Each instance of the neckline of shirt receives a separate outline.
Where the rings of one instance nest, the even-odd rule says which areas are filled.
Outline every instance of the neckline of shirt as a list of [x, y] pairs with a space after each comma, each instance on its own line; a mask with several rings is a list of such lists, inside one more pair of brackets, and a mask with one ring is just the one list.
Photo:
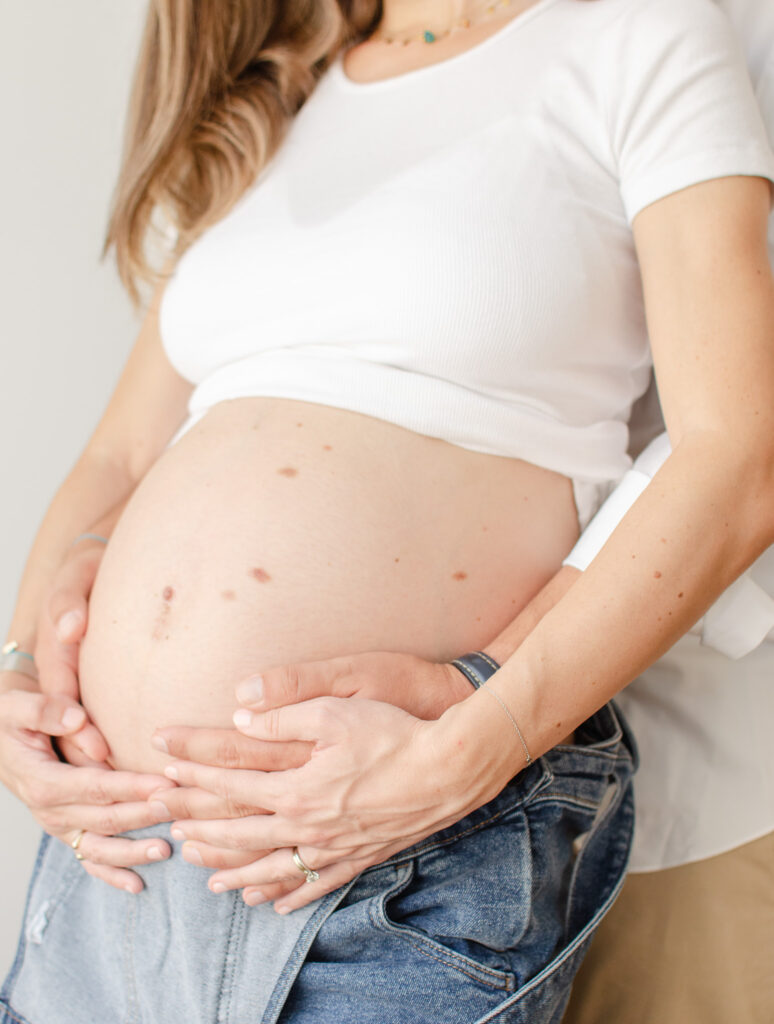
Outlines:
[[343, 66], [343, 52], [339, 53], [329, 69], [338, 86], [352, 93], [380, 91], [414, 81], [433, 72], [442, 73], [443, 69], [459, 67], [460, 63], [475, 56], [492, 45], [503, 39], [507, 35], [521, 27], [548, 8], [559, 2], [559, 0], [537, 0], [537, 2], [516, 15], [498, 30], [477, 44], [457, 54], [442, 60], [381, 79], [363, 82], [359, 82], [350, 78], [346, 73]]

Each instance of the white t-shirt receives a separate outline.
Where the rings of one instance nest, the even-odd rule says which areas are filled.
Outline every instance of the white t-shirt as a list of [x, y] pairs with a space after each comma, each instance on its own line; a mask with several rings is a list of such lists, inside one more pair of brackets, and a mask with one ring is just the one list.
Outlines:
[[[651, 871], [697, 861], [732, 849], [774, 831], [774, 744], [771, 737], [774, 720], [774, 551], [772, 547], [728, 590], [689, 633], [617, 698], [636, 734], [642, 762], [635, 778], [636, 824], [630, 871]], [[774, 145], [774, 4], [768, 0], [720, 0], [744, 43], [762, 114]], [[661, 434], [645, 449], [596, 516], [564, 563], [585, 570], [630, 506], [636, 501], [671, 450], [666, 434]], [[646, 434], [664, 428], [659, 409], [644, 405], [639, 429]], [[770, 223], [770, 253], [774, 264], [774, 216]]]
[[458, 56], [383, 81], [359, 84], [346, 77], [340, 58], [329, 68], [293, 122], [276, 155], [232, 210], [199, 238], [178, 263], [159, 310], [162, 341], [173, 366], [196, 386], [179, 437], [215, 403], [245, 395], [281, 396], [355, 410], [473, 450], [519, 458], [604, 488], [629, 468], [627, 423], [633, 401], [648, 387], [651, 363], [631, 221], [644, 206], [687, 185], [733, 173], [774, 177], [774, 165], [740, 48], [722, 13], [708, 0], [540, 0], [486, 40]]

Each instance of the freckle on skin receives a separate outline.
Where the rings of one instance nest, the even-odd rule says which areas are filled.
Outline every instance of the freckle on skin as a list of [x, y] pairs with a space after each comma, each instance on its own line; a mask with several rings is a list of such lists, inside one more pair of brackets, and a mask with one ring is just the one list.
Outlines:
[[228, 589], [230, 590], [225, 590], [221, 592], [221, 597], [226, 600], [230, 601], [235, 600], [236, 596], [235, 591]]
[[397, 563], [401, 560], [397, 557], [395, 559], [394, 557], [394, 562]]
[[303, 425], [303, 423], [301, 422], [297, 422], [297, 427], [302, 427]]
[[467, 573], [461, 570], [459, 570], [452, 574], [452, 578], [456, 580], [463, 580], [467, 578]]
[[277, 472], [281, 475], [288, 477], [295, 477], [298, 473], [298, 469], [293, 467], [281, 467]]
[[249, 570], [249, 575], [258, 582], [266, 582], [271, 580], [271, 576], [266, 571], [266, 570], [260, 567], [254, 567]]
[[684, 594], [684, 592], [680, 592], [678, 595], [678, 598], [683, 598]]
[[657, 579], [662, 577], [662, 573], [659, 571], [655, 571], [653, 575]]
[[322, 446], [324, 450], [328, 451], [332, 450], [332, 446], [327, 444]]
[[482, 531], [488, 531], [488, 526], [484, 525], [482, 527]]
[[164, 601], [169, 602], [172, 600], [175, 595], [175, 591], [172, 587], [168, 585], [164, 589], [162, 593], [162, 597]]

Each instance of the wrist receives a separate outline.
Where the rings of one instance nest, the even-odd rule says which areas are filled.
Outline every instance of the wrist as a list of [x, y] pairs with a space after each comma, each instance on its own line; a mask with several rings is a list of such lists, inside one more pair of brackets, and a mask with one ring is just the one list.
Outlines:
[[[496, 699], [487, 690], [492, 684], [486, 686], [471, 692], [468, 698], [449, 707], [439, 719], [429, 723], [428, 740], [432, 747], [434, 764], [431, 774], [438, 789], [462, 795], [465, 811], [481, 806], [497, 795], [508, 782], [527, 765], [522, 744], [511, 722]], [[518, 721], [518, 710], [513, 712]]]

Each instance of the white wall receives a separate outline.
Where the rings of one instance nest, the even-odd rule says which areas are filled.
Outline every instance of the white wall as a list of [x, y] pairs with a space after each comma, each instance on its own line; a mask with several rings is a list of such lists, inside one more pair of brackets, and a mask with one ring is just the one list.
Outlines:
[[[80, 0], [59, 4], [45, 0], [1, 1], [0, 6], [0, 94], [3, 98], [0, 138], [0, 549], [0, 632], [5, 632], [12, 610], [19, 576], [38, 523], [53, 494], [80, 451], [104, 407], [139, 325], [111, 263], [98, 264], [109, 201], [117, 171], [128, 90], [145, 8], [144, 0]], [[15, 950], [26, 887], [39, 832], [27, 810], [0, 786], [0, 979], [6, 974]]]

